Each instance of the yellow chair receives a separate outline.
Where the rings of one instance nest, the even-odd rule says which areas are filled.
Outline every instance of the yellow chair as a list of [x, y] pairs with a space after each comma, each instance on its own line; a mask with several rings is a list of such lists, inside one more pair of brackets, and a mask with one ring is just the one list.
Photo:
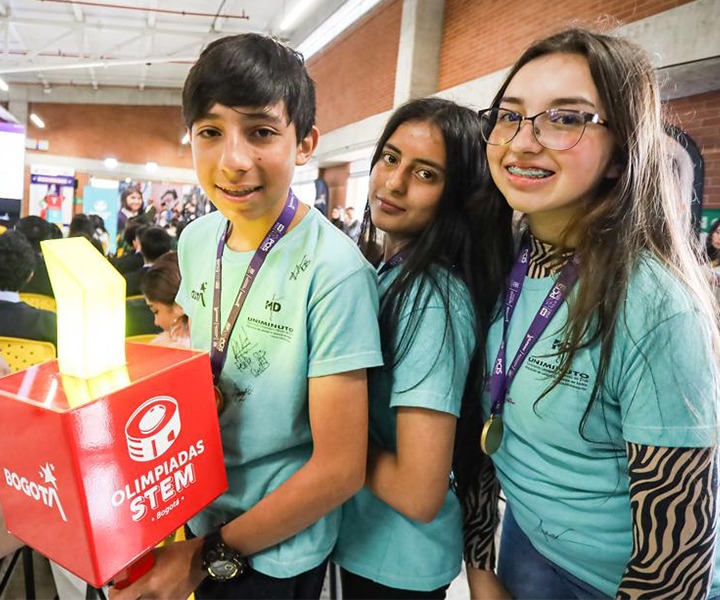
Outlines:
[[136, 295], [127, 296], [125, 301], [143, 300], [143, 302], [145, 298], [143, 294], [140, 294]]
[[9, 337], [4, 337], [0, 336], [0, 353], [9, 365], [13, 372], [22, 370], [39, 363], [54, 359], [56, 356], [56, 350], [54, 345], [49, 342]]
[[126, 337], [126, 341], [131, 342], [140, 343], [144, 343], [149, 344], [158, 334], [137, 334], [139, 335], [134, 335]]
[[39, 309], [53, 312], [57, 312], [56, 301], [52, 296], [41, 294], [20, 292], [20, 300], [32, 306]]

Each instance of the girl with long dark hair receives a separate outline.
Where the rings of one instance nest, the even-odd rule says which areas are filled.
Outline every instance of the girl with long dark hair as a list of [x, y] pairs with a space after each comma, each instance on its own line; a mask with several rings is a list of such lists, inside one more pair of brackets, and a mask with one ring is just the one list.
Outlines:
[[370, 447], [365, 487], [343, 507], [343, 520], [333, 560], [341, 565], [344, 598], [444, 598], [447, 586], [460, 571], [462, 550], [462, 515], [457, 493], [463, 494], [464, 468], [457, 464], [458, 489], [454, 491], [450, 476], [454, 446], [462, 447], [468, 438], [476, 446], [478, 436], [456, 436], [458, 417], [474, 423], [471, 414], [477, 406], [477, 380], [466, 383], [475, 351], [484, 358], [483, 326], [489, 322], [511, 253], [510, 210], [500, 206], [497, 216], [484, 213], [476, 195], [482, 174], [479, 120], [471, 110], [442, 99], [428, 98], [405, 103], [391, 116], [377, 144], [372, 161], [369, 196], [360, 243], [366, 257], [378, 267], [381, 304], [379, 318], [385, 366], [369, 371]]

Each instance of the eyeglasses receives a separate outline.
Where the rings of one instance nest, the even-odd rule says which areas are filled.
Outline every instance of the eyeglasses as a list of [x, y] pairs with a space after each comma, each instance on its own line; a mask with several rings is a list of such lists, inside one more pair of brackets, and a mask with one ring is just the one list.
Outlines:
[[598, 115], [581, 111], [572, 110], [550, 109], [537, 114], [531, 117], [524, 117], [517, 112], [501, 108], [493, 108], [480, 111], [482, 137], [487, 144], [499, 146], [509, 144], [519, 132], [523, 122], [527, 120], [531, 122], [533, 134], [537, 142], [544, 147], [553, 150], [566, 150], [575, 146], [581, 139], [588, 123], [599, 125], [607, 127], [607, 122]]

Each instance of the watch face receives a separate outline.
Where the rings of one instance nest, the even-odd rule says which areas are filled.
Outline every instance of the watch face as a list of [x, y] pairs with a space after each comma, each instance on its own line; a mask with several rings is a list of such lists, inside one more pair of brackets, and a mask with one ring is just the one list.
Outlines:
[[223, 580], [235, 577], [238, 573], [239, 565], [232, 561], [228, 560], [215, 560], [208, 565], [208, 571], [213, 578]]
[[248, 565], [247, 561], [242, 554], [227, 546], [226, 547], [218, 531], [207, 536], [203, 544], [202, 554], [203, 558], [203, 567], [212, 579], [223, 581], [228, 580], [244, 573]]

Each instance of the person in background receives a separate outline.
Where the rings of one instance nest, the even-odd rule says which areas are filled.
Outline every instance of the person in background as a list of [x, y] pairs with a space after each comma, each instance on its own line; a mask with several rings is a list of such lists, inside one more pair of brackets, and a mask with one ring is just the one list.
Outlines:
[[481, 439], [507, 500], [497, 573], [510, 596], [490, 584], [493, 553], [494, 486], [491, 471], [481, 474], [466, 517], [468, 575], [473, 598], [720, 598], [720, 557], [717, 553], [719, 360], [720, 342], [715, 310], [689, 210], [678, 210], [679, 186], [667, 150], [658, 82], [650, 58], [639, 46], [621, 37], [577, 28], [563, 31], [533, 43], [513, 66], [489, 108], [480, 112], [490, 178], [483, 200], [490, 205], [506, 205], [526, 216], [500, 316], [490, 329], [485, 369], [492, 376], [481, 403], [486, 421]]
[[156, 226], [141, 228], [136, 238], [143, 261], [143, 265], [138, 269], [125, 273], [126, 285], [126, 296], [135, 296], [141, 294], [141, 283], [145, 274], [158, 258], [171, 250], [172, 244], [172, 239], [166, 230]]
[[154, 323], [164, 331], [152, 341], [153, 344], [166, 345], [190, 348], [190, 335], [188, 319], [180, 305], [175, 301], [180, 285], [180, 273], [176, 251], [169, 251], [159, 257], [145, 273], [141, 283], [141, 289], [148, 307], [154, 315]]
[[79, 237], [85, 237], [101, 254], [105, 255], [105, 253], [101, 243], [96, 236], [96, 227], [89, 215], [81, 213], [74, 215], [70, 223], [68, 233], [68, 238]]
[[[466, 386], [478, 338], [482, 342], [504, 280], [503, 260], [509, 266], [512, 250], [509, 210], [502, 221], [491, 218], [478, 219], [472, 211], [483, 209], [478, 193], [482, 169], [479, 119], [474, 111], [443, 99], [424, 98], [402, 105], [390, 117], [372, 157], [366, 222], [360, 248], [377, 267], [381, 304], [379, 320], [385, 366], [369, 371], [370, 444], [365, 487], [343, 506], [341, 528], [332, 559], [341, 566], [343, 597], [350, 600], [368, 599], [443, 598], [450, 583], [461, 570], [463, 542], [462, 513], [457, 489], [450, 485], [454, 451], [468, 442], [456, 437], [458, 418], [475, 420], [479, 388], [474, 379]], [[382, 258], [375, 257], [377, 229], [384, 233]], [[476, 218], [480, 222], [477, 228], [470, 226]]]
[[36, 253], [27, 238], [19, 231], [8, 230], [0, 236], [0, 336], [23, 338], [50, 342], [56, 346], [57, 340], [57, 328], [56, 315], [51, 312], [37, 309], [21, 301], [19, 291], [32, 276], [37, 261]]
[[121, 247], [118, 251], [117, 255], [112, 259], [112, 263], [119, 272], [123, 274], [141, 268], [143, 264], [143, 260], [140, 251], [138, 236], [143, 229], [150, 226], [144, 216], [130, 218], [122, 235]]
[[342, 231], [344, 231], [345, 226], [343, 218], [343, 210], [340, 206], [335, 206], [331, 209], [330, 218], [330, 222], [336, 227]]
[[36, 265], [31, 279], [21, 288], [21, 292], [35, 293], [50, 296], [54, 296], [53, 291], [42, 252], [40, 242], [49, 239], [53, 239], [53, 228], [58, 228], [37, 216], [28, 216], [19, 220], [15, 225], [15, 229], [23, 233], [34, 249], [36, 257]]
[[329, 188], [323, 177], [320, 176], [314, 180], [315, 190], [315, 194], [314, 207], [321, 212], [322, 215], [327, 217], [327, 213], [329, 193]]
[[345, 208], [344, 229], [345, 233], [355, 242], [357, 242], [360, 234], [361, 222], [355, 217], [355, 207], [349, 206]]
[[97, 240], [100, 243], [103, 250], [103, 254], [107, 256], [109, 252], [109, 246], [110, 242], [108, 233], [105, 227], [104, 219], [96, 214], [90, 214], [89, 217], [91, 224], [94, 228], [93, 238]]
[[713, 270], [717, 273], [720, 269], [720, 219], [716, 219], [712, 224], [710, 229], [707, 234], [705, 241], [705, 248], [706, 258]]

